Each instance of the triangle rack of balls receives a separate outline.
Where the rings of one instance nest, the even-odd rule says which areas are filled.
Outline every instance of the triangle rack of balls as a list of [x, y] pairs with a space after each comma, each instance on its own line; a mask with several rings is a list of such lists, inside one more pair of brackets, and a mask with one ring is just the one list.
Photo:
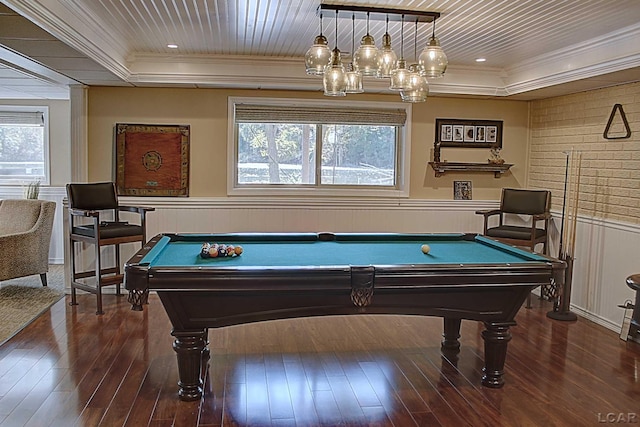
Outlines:
[[206, 242], [202, 244], [200, 254], [201, 258], [233, 257], [238, 256], [242, 254], [243, 250], [242, 246], [238, 245], [211, 243]]

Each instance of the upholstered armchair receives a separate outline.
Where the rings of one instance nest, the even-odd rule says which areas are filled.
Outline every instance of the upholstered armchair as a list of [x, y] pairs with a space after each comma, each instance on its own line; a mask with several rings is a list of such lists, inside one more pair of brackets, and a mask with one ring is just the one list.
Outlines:
[[32, 275], [40, 275], [43, 286], [47, 286], [46, 274], [48, 270], [49, 260], [49, 250], [56, 204], [51, 201], [24, 199], [5, 199], [0, 201], [0, 281]]

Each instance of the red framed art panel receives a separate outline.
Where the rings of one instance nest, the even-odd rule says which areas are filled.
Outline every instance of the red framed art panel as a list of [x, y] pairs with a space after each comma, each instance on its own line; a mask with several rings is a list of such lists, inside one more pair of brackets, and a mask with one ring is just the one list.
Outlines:
[[140, 196], [188, 196], [189, 182], [189, 147], [190, 129], [189, 125], [157, 125], [116, 123], [116, 184], [119, 195]]

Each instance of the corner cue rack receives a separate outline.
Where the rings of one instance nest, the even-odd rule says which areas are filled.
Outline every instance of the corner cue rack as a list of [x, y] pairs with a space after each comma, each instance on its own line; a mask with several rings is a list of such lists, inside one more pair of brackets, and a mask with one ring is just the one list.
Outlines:
[[459, 171], [482, 172], [493, 172], [495, 177], [498, 178], [503, 174], [508, 171], [513, 164], [508, 164], [478, 163], [448, 162], [428, 162], [435, 171], [435, 177], [439, 177], [448, 171]]

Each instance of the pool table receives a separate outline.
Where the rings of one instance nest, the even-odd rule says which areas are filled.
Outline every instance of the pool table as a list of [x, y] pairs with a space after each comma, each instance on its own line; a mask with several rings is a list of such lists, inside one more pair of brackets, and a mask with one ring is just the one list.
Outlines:
[[[560, 287], [564, 281], [564, 262], [498, 242], [476, 234], [253, 233], [232, 234], [159, 234], [150, 241], [125, 264], [125, 284], [134, 310], [141, 310], [149, 291], [157, 292], [172, 324], [179, 374], [179, 397], [183, 400], [196, 400], [202, 396], [202, 363], [208, 353], [208, 329], [252, 322], [311, 316], [365, 314], [391, 314], [441, 316], [444, 320], [442, 351], [459, 352], [460, 319], [480, 321], [486, 326], [482, 334], [485, 343], [482, 385], [499, 389], [504, 384], [503, 372], [510, 334], [509, 327], [515, 325], [514, 318], [530, 291], [537, 286], [552, 283]], [[231, 257], [201, 258], [201, 247], [204, 242], [240, 245], [243, 249], [242, 255]], [[427, 243], [431, 249], [425, 254], [420, 248]]]

